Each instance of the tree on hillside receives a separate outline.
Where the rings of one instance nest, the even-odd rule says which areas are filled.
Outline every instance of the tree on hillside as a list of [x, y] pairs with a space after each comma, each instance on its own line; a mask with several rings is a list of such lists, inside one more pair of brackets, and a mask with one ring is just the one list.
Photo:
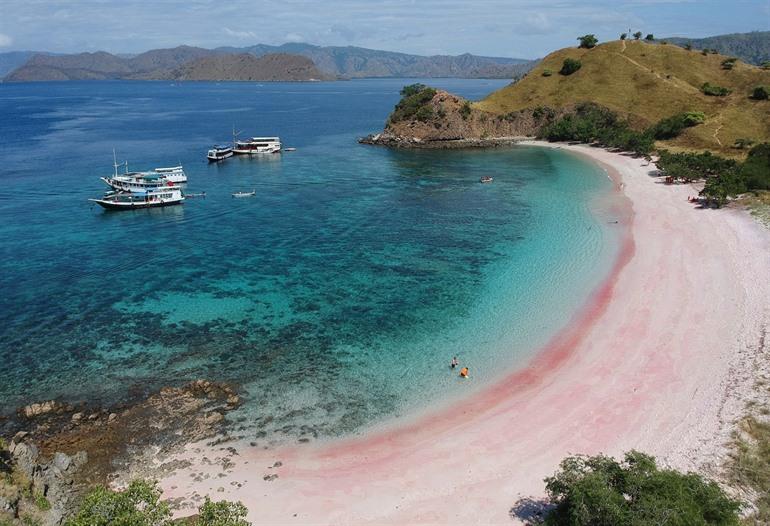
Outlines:
[[589, 34], [576, 38], [580, 41], [579, 48], [584, 48], [589, 49], [593, 48], [597, 45], [598, 41], [594, 34]]
[[652, 34], [648, 34], [645, 38], [646, 41], [654, 41], [654, 35]]
[[693, 473], [684, 474], [673, 470], [659, 469], [654, 458], [638, 451], [626, 452], [623, 462], [601, 455], [593, 457], [580, 456], [566, 458], [555, 475], [546, 479], [546, 489], [555, 508], [544, 518], [547, 526], [568, 526], [619, 525], [650, 526], [663, 524], [676, 525], [738, 526], [740, 504], [731, 498], [715, 483]]
[[689, 42], [685, 44], [684, 49], [686, 49], [688, 51], [692, 50], [692, 44]]
[[635, 40], [640, 40], [642, 36], [642, 32], [638, 31], [634, 33], [633, 36]]
[[620, 35], [620, 39], [622, 40], [626, 40], [628, 35], [627, 33], [623, 33]]
[[755, 100], [766, 100], [770, 99], [770, 87], [766, 86], [758, 86], [754, 88], [751, 98]]

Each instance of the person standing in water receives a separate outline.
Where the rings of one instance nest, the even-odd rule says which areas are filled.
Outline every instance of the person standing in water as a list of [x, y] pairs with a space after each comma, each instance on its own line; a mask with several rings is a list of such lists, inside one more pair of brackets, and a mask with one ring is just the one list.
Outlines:
[[452, 358], [450, 365], [451, 368], [454, 369], [459, 365], [459, 362], [456, 356]]

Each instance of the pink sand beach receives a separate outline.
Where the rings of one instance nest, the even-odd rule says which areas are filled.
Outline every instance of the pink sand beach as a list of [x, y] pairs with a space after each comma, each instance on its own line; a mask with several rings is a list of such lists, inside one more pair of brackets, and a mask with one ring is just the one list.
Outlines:
[[[510, 510], [520, 499], [544, 497], [544, 477], [552, 475], [563, 457], [576, 453], [618, 455], [633, 448], [656, 455], [662, 464], [684, 470], [696, 470], [717, 477], [733, 427], [753, 389], [753, 371], [759, 342], [770, 317], [770, 233], [744, 212], [730, 209], [700, 210], [686, 199], [698, 191], [688, 185], [665, 185], [646, 161], [584, 146], [558, 146], [592, 157], [608, 171], [631, 203], [623, 217], [628, 231], [619, 259], [605, 282], [562, 332], [525, 367], [449, 409], [421, 416], [391, 429], [377, 429], [360, 438], [267, 451], [229, 443], [220, 446], [192, 445], [179, 457], [192, 463], [160, 481], [166, 497], [190, 500], [208, 494], [217, 499], [241, 500], [249, 509], [249, 519], [258, 524], [516, 524]], [[237, 456], [221, 449], [235, 446]]]

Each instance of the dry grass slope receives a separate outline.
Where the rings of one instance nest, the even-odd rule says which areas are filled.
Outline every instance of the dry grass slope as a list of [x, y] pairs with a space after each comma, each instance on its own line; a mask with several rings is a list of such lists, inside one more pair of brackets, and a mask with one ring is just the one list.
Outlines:
[[[633, 126], [640, 128], [677, 113], [687, 111], [703, 111], [707, 117], [706, 123], [688, 130], [678, 138], [660, 144], [671, 149], [701, 150], [708, 149], [729, 156], [739, 156], [743, 153], [732, 148], [736, 139], [745, 138], [757, 142], [770, 141], [770, 101], [755, 101], [749, 98], [756, 85], [770, 86], [770, 72], [738, 61], [731, 71], [722, 69], [722, 61], [729, 57], [717, 54], [702, 55], [700, 51], [689, 51], [672, 45], [652, 44], [641, 41], [612, 41], [590, 49], [566, 48], [550, 54], [522, 80], [492, 94], [474, 105], [477, 109], [498, 114], [540, 106], [560, 107], [586, 101], [596, 102], [628, 117]], [[700, 88], [706, 82], [731, 89], [732, 93], [725, 97], [710, 97], [701, 93]], [[564, 60], [569, 57], [581, 60], [582, 68], [568, 77], [558, 74]], [[552, 70], [552, 76], [543, 76], [544, 70]]]

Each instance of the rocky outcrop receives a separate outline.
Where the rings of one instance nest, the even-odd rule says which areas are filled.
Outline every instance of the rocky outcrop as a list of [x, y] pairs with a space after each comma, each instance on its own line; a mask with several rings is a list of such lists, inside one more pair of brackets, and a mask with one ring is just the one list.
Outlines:
[[41, 455], [37, 446], [28, 441], [28, 433], [19, 433], [11, 442], [7, 450], [2, 452], [3, 458], [1, 465], [6, 475], [0, 483], [0, 519], [13, 524], [39, 524], [43, 526], [59, 526], [76, 511], [77, 505], [85, 487], [77, 482], [77, 472], [87, 463], [87, 454], [83, 451], [71, 456], [57, 451], [50, 459]]
[[511, 144], [523, 138], [534, 136], [544, 124], [568, 110], [555, 111], [543, 109], [523, 110], [502, 115], [494, 114], [477, 109], [470, 101], [442, 90], [435, 90], [435, 95], [410, 117], [403, 120], [397, 110], [391, 115], [383, 132], [358, 139], [360, 143], [402, 148], [447, 149], [462, 148], [495, 147]]

